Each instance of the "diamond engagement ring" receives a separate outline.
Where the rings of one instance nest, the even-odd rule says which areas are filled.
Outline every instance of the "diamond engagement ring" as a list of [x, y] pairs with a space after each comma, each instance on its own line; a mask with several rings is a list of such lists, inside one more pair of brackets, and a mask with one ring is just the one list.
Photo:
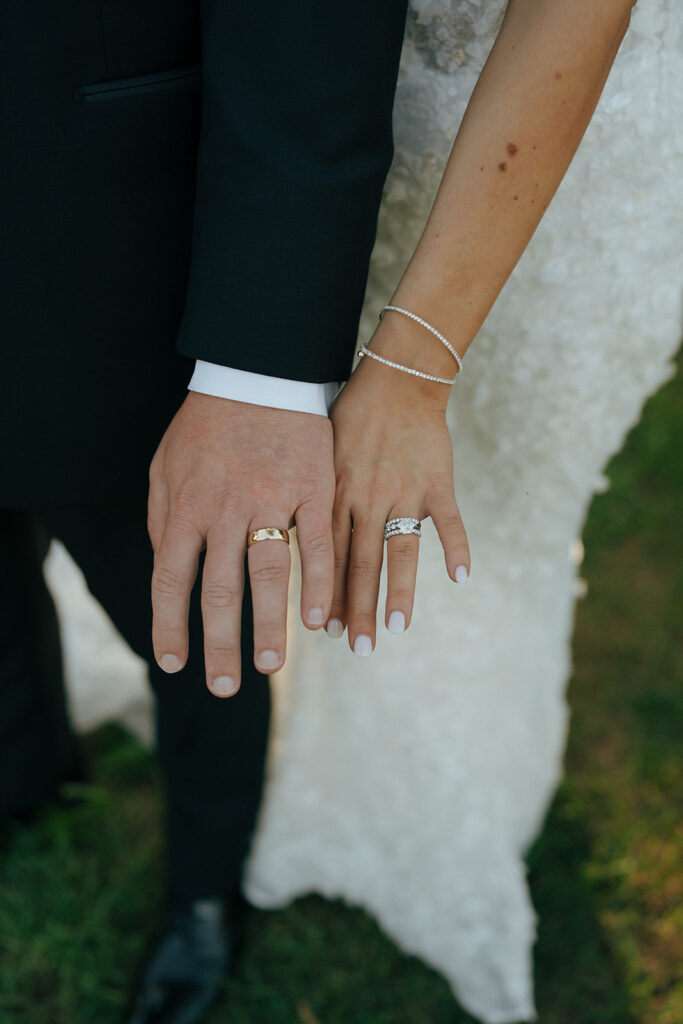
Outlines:
[[388, 520], [384, 529], [384, 539], [387, 540], [393, 536], [414, 534], [419, 538], [421, 535], [421, 524], [420, 520], [412, 517], [399, 517]]

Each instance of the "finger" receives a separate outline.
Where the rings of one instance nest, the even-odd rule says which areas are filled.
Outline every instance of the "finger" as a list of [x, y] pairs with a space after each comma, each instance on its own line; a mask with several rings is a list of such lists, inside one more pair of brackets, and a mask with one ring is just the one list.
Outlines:
[[[251, 585], [254, 623], [254, 662], [258, 670], [266, 674], [276, 671], [284, 665], [286, 650], [286, 628], [288, 587], [290, 567], [289, 545], [280, 540], [264, 540], [252, 544], [248, 550], [248, 563]], [[289, 516], [275, 515], [268, 516], [249, 526], [249, 533], [264, 526], [289, 522]]]
[[246, 528], [231, 521], [229, 528], [225, 525], [215, 526], [209, 531], [203, 570], [201, 602], [203, 626], [205, 666], [207, 687], [218, 697], [230, 697], [239, 690], [241, 674], [241, 615], [244, 586], [244, 555]]
[[332, 527], [334, 551], [334, 567], [333, 594], [326, 628], [328, 635], [332, 638], [342, 637], [346, 622], [347, 577], [352, 529], [350, 511], [346, 505], [340, 503], [335, 505], [332, 520]]
[[176, 521], [170, 513], [158, 551], [155, 555], [151, 586], [152, 607], [153, 611], [152, 638], [154, 652], [157, 663], [165, 672], [175, 672], [181, 669], [186, 662], [188, 653], [188, 619], [190, 595], [197, 572], [199, 554], [203, 546], [203, 538], [197, 529]]
[[334, 572], [334, 550], [330, 517], [319, 510], [302, 505], [296, 512], [297, 541], [301, 557], [302, 577], [301, 608], [302, 621], [308, 628], [317, 629], [327, 622], [332, 599]]
[[[387, 597], [385, 611], [385, 625], [391, 633], [403, 633], [408, 626], [412, 615], [418, 562], [419, 536], [399, 534], [388, 538], [386, 542], [387, 572]], [[404, 514], [399, 511], [392, 511], [388, 518], [395, 518]]]
[[457, 503], [452, 491], [444, 491], [429, 502], [427, 510], [435, 525], [444, 551], [447, 571], [452, 580], [461, 583], [467, 582], [470, 571], [470, 555], [467, 537]]
[[357, 519], [354, 515], [347, 581], [347, 604], [349, 644], [356, 655], [367, 656], [374, 650], [376, 629], [376, 612], [383, 553], [383, 532], [386, 516]]

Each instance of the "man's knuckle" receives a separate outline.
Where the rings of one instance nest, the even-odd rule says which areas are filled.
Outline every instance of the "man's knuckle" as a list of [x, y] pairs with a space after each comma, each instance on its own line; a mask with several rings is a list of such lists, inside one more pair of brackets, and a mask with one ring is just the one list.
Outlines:
[[250, 575], [252, 582], [261, 583], [280, 583], [284, 581], [288, 578], [288, 567], [278, 564], [266, 563], [266, 564], [255, 566], [250, 568]]
[[241, 506], [239, 498], [235, 493], [228, 493], [220, 498], [216, 506], [217, 516], [217, 520], [222, 521], [233, 522], [236, 517], [241, 511]]
[[162, 565], [156, 565], [153, 571], [152, 578], [152, 588], [153, 592], [161, 596], [167, 596], [176, 594], [181, 587], [183, 582], [182, 574], [176, 570], [168, 566]]
[[328, 556], [332, 550], [332, 540], [328, 534], [315, 534], [304, 539], [304, 544], [305, 550], [310, 554], [316, 556]]
[[301, 503], [305, 504], [319, 500], [322, 488], [323, 481], [315, 476], [309, 475], [300, 478], [297, 482], [297, 489], [299, 493]]
[[208, 642], [207, 647], [207, 655], [216, 660], [226, 663], [231, 663], [239, 657], [239, 646], [225, 643], [217, 644]]
[[270, 616], [266, 616], [258, 623], [259, 649], [268, 648], [276, 650], [284, 649], [286, 638], [286, 624], [283, 620]]
[[208, 583], [203, 587], [201, 601], [203, 607], [209, 608], [228, 609], [234, 606], [237, 599], [237, 595], [235, 589], [226, 584], [216, 583]]
[[199, 500], [197, 492], [195, 488], [185, 483], [176, 493], [173, 498], [170, 513], [174, 521], [179, 525], [192, 526], [196, 523], [198, 516]]

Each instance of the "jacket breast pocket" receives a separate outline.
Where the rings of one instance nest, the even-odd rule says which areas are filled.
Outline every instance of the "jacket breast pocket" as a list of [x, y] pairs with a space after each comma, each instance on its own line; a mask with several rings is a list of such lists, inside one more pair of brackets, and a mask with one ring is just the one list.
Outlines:
[[80, 87], [76, 92], [77, 100], [87, 103], [108, 101], [156, 92], [175, 89], [190, 85], [199, 81], [201, 73], [201, 65], [191, 65], [185, 67], [138, 76], [91, 84]]

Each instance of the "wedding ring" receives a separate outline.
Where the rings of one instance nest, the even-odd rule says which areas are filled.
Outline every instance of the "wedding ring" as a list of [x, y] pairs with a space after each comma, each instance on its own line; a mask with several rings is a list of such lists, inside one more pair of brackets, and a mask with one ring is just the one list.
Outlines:
[[399, 517], [388, 520], [384, 529], [384, 539], [387, 540], [391, 537], [401, 535], [407, 535], [411, 534], [415, 535], [419, 538], [421, 535], [421, 524], [420, 520], [412, 517]]
[[289, 535], [287, 531], [279, 528], [265, 527], [251, 532], [248, 536], [247, 546], [249, 547], [253, 544], [261, 541], [272, 540], [276, 540], [283, 541], [288, 544], [290, 543]]

